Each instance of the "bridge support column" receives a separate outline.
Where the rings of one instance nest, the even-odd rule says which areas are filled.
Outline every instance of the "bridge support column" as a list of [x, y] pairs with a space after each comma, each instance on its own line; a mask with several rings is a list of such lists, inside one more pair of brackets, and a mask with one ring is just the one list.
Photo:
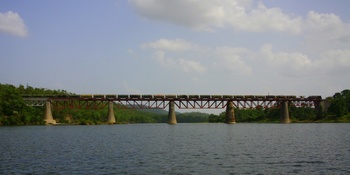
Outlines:
[[114, 103], [113, 101], [109, 101], [108, 104], [108, 118], [107, 123], [112, 124], [116, 123], [114, 112], [114, 108], [112, 107], [114, 107]]
[[288, 101], [284, 101], [281, 103], [280, 112], [280, 123], [284, 123], [286, 124], [291, 123], [289, 116], [288, 103]]
[[51, 103], [50, 101], [46, 101], [46, 107], [45, 114], [44, 118], [45, 124], [56, 124], [56, 122], [53, 118], [51, 107]]
[[173, 101], [170, 101], [169, 104], [168, 119], [167, 123], [170, 124], [177, 124], [177, 122], [174, 106], [175, 106]]
[[225, 122], [228, 124], [234, 124], [236, 123], [234, 111], [234, 106], [232, 101], [228, 101], [227, 103], [226, 110], [226, 117]]

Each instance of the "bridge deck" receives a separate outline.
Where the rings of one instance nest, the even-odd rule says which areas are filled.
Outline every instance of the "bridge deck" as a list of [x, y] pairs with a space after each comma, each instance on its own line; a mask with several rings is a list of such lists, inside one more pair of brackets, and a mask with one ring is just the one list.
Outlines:
[[206, 109], [225, 108], [228, 101], [232, 101], [235, 108], [269, 108], [278, 107], [282, 101], [288, 101], [290, 105], [299, 106], [307, 106], [312, 107], [317, 106], [322, 99], [321, 96], [308, 96], [310, 97], [287, 95], [289, 96], [279, 95], [269, 95], [265, 96], [261, 95], [139, 95], [135, 94], [129, 95], [89, 95], [85, 94], [83, 95], [62, 95], [58, 96], [50, 95], [41, 95], [31, 96], [27, 95], [23, 97], [27, 105], [32, 106], [43, 106], [46, 101], [50, 101], [54, 108], [78, 108], [93, 109], [106, 107], [108, 101], [113, 101], [119, 104], [118, 106], [123, 106], [129, 108], [141, 108], [145, 109], [162, 108], [168, 108], [169, 102], [173, 102], [179, 108], [204, 108]]

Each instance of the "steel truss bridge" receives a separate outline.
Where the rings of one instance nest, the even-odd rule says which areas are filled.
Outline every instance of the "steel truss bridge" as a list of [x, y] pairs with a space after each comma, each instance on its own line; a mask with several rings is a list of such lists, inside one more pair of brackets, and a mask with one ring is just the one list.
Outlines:
[[276, 108], [280, 107], [281, 102], [288, 102], [289, 106], [304, 107], [317, 107], [322, 100], [321, 96], [310, 96], [306, 97], [302, 96], [284, 95], [269, 95], [265, 96], [261, 95], [139, 95], [133, 94], [135, 95], [57, 95], [23, 95], [23, 98], [27, 106], [44, 106], [46, 102], [50, 102], [54, 109], [60, 109], [70, 108], [81, 109], [101, 109], [106, 107], [110, 101], [115, 103], [118, 108], [139, 109], [163, 109], [168, 107], [170, 102], [174, 103], [175, 106], [181, 109], [193, 109], [197, 108], [204, 109], [221, 109], [227, 107], [228, 102], [233, 102], [233, 106], [236, 108]]

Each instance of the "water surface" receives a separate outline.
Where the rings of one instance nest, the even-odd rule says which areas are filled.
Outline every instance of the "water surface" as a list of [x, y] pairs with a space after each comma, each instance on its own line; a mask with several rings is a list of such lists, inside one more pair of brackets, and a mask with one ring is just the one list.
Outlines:
[[132, 124], [128, 125], [69, 126], [38, 126], [0, 127], [0, 174], [293, 174], [350, 174], [349, 164], [350, 160], [350, 124], [236, 124], [232, 125], [222, 124], [179, 124], [175, 125], [159, 124]]

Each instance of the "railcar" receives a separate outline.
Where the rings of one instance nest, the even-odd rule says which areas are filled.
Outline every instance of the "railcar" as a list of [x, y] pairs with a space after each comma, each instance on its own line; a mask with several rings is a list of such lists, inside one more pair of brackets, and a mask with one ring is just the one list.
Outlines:
[[262, 95], [257, 95], [256, 98], [258, 100], [264, 100], [266, 96]]
[[293, 95], [289, 95], [286, 97], [290, 100], [293, 100], [297, 98], [297, 97]]
[[189, 95], [189, 99], [199, 99], [199, 95]]
[[83, 94], [79, 96], [81, 97], [79, 98], [86, 99], [90, 99], [94, 96], [91, 94]]
[[212, 97], [215, 101], [216, 100], [222, 99], [222, 96], [220, 95], [212, 95]]
[[137, 94], [134, 94], [130, 95], [130, 98], [133, 99], [140, 99], [141, 97], [142, 96]]
[[176, 95], [165, 95], [166, 100], [167, 99], [170, 99], [171, 100], [176, 98]]
[[254, 99], [256, 97], [253, 95], [245, 95], [245, 99], [250, 100]]
[[128, 99], [130, 97], [127, 95], [118, 95], [118, 98], [121, 99]]
[[185, 100], [189, 98], [188, 97], [187, 95], [177, 95], [177, 98], [181, 100]]
[[283, 95], [279, 95], [275, 97], [277, 97], [277, 99], [282, 100], [287, 98], [288, 97]]
[[105, 98], [110, 99], [114, 99], [118, 96], [116, 95], [109, 94], [105, 96], [107, 97]]
[[245, 96], [241, 95], [236, 95], [234, 96], [236, 100], [241, 100], [245, 98]]
[[160, 100], [164, 99], [164, 95], [156, 94], [158, 95], [154, 95], [154, 99]]
[[203, 99], [210, 99], [210, 95], [200, 95], [200, 98]]
[[271, 100], [275, 99], [277, 97], [273, 95], [268, 95], [267, 94], [266, 99]]
[[92, 96], [95, 98], [93, 99], [104, 99], [105, 97], [105, 95], [100, 94], [96, 94]]
[[152, 99], [153, 96], [151, 95], [142, 95], [142, 98], [145, 99]]
[[321, 100], [323, 98], [320, 96], [309, 96], [308, 99], [313, 100]]
[[234, 96], [232, 95], [223, 95], [223, 99], [228, 100], [230, 100], [234, 98]]

